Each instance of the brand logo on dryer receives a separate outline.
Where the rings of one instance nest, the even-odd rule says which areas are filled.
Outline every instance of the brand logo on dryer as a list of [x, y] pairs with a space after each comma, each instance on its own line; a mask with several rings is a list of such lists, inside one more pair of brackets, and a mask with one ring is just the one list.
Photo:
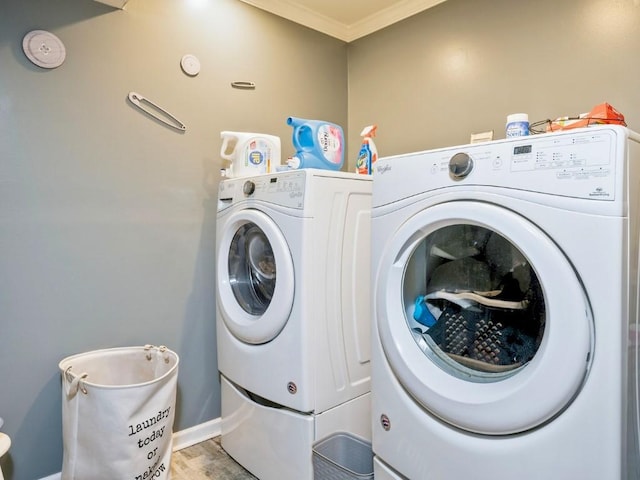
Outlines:
[[392, 168], [390, 164], [384, 164], [386, 165], [378, 166], [377, 165], [376, 170], [379, 174], [383, 174], [390, 170]]
[[611, 196], [611, 194], [603, 188], [601, 187], [597, 187], [594, 191], [590, 192], [589, 195], [590, 197], [594, 197], [607, 198]]

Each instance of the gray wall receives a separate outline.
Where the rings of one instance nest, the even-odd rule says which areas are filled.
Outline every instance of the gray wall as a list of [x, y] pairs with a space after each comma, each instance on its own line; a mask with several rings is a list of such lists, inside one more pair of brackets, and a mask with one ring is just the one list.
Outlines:
[[[176, 351], [181, 357], [176, 431], [220, 417], [219, 383], [216, 366], [214, 249], [217, 187], [221, 165], [219, 132], [223, 130], [257, 131], [281, 136], [284, 156], [293, 153], [287, 116], [322, 118], [347, 125], [347, 45], [234, 0], [130, 0], [123, 12], [89, 0], [0, 0], [0, 414], [14, 445], [1, 464], [9, 480], [34, 480], [60, 471], [62, 451], [59, 361], [68, 355], [100, 348], [163, 343]], [[23, 35], [36, 28], [52, 31], [66, 44], [67, 61], [57, 70], [45, 70], [31, 64], [21, 50]], [[184, 134], [163, 127], [130, 106], [126, 97], [133, 90], [166, 108], [188, 126]], [[195, 54], [203, 64], [201, 73], [192, 79], [183, 74], [178, 63], [185, 53]], [[255, 81], [256, 91], [233, 90], [229, 82], [237, 80]]]
[[586, 112], [599, 103], [608, 102], [624, 114], [630, 127], [640, 130], [640, 61], [640, 2], [636, 0], [449, 0], [423, 13], [349, 44], [349, 158], [355, 158], [362, 127], [375, 122], [379, 125], [376, 143], [381, 156], [467, 143], [471, 133], [494, 130], [494, 138], [504, 138], [506, 115], [523, 111], [534, 121]]
[[[640, 3], [636, 0], [539, 0], [531, 3], [508, 0], [450, 0], [414, 17], [348, 45], [232, 0], [208, 0], [198, 8], [196, 0], [130, 0], [124, 12], [87, 0], [0, 0], [0, 413], [15, 444], [3, 462], [9, 480], [34, 480], [61, 470], [60, 386], [56, 363], [69, 354], [105, 347], [151, 343], [168, 345], [181, 355], [177, 431], [219, 417], [219, 384], [215, 373], [214, 282], [215, 195], [219, 176], [220, 130], [261, 131], [281, 136], [284, 157], [292, 153], [287, 115], [325, 119], [347, 126], [349, 170], [353, 169], [361, 127], [371, 123], [379, 124], [378, 149], [386, 155], [467, 142], [471, 132], [495, 129], [496, 138], [503, 137], [506, 114], [523, 111], [534, 121], [582, 112], [607, 100], [626, 115], [629, 126], [640, 129], [640, 61]], [[48, 72], [30, 64], [21, 51], [22, 37], [33, 28], [51, 30], [65, 42], [68, 58], [62, 67]], [[153, 122], [130, 106], [125, 97], [132, 89], [167, 108], [187, 125], [187, 133], [179, 134]], [[191, 79], [180, 72], [179, 59], [186, 53], [197, 54], [203, 66], [200, 75]], [[230, 81], [255, 80], [256, 91], [231, 90]]]

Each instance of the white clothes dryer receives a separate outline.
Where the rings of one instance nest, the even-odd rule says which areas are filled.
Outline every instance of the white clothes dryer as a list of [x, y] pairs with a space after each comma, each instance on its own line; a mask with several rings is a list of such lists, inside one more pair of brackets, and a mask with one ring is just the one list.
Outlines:
[[620, 126], [598, 127], [447, 148], [379, 159], [374, 176], [372, 220], [373, 336], [372, 359], [372, 412], [376, 478], [424, 480], [545, 479], [571, 480], [640, 479], [638, 432], [638, 210], [640, 174], [640, 136]]
[[273, 174], [222, 181], [219, 188], [217, 231], [217, 329], [218, 367], [222, 376], [222, 446], [240, 463], [262, 480], [289, 478], [312, 479], [311, 445], [314, 441], [335, 431], [344, 430], [365, 438], [370, 438], [370, 257], [371, 177], [325, 170], [302, 169]]

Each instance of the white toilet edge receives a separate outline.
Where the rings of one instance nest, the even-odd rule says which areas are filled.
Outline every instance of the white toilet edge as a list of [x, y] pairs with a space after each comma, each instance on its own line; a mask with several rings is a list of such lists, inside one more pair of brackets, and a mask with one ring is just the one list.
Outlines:
[[11, 441], [9, 436], [1, 432], [0, 433], [0, 457], [2, 457], [9, 449], [11, 445]]

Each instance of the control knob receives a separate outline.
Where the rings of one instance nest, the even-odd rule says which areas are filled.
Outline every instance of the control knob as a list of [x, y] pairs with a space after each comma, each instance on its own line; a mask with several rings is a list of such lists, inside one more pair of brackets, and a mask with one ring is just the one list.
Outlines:
[[449, 161], [449, 171], [452, 178], [456, 180], [460, 180], [464, 178], [472, 172], [473, 166], [473, 160], [467, 153], [459, 152], [452, 156]]
[[243, 188], [243, 192], [246, 196], [250, 196], [251, 195], [255, 192], [255, 187], [256, 189], [255, 183], [249, 180], [244, 183]]

